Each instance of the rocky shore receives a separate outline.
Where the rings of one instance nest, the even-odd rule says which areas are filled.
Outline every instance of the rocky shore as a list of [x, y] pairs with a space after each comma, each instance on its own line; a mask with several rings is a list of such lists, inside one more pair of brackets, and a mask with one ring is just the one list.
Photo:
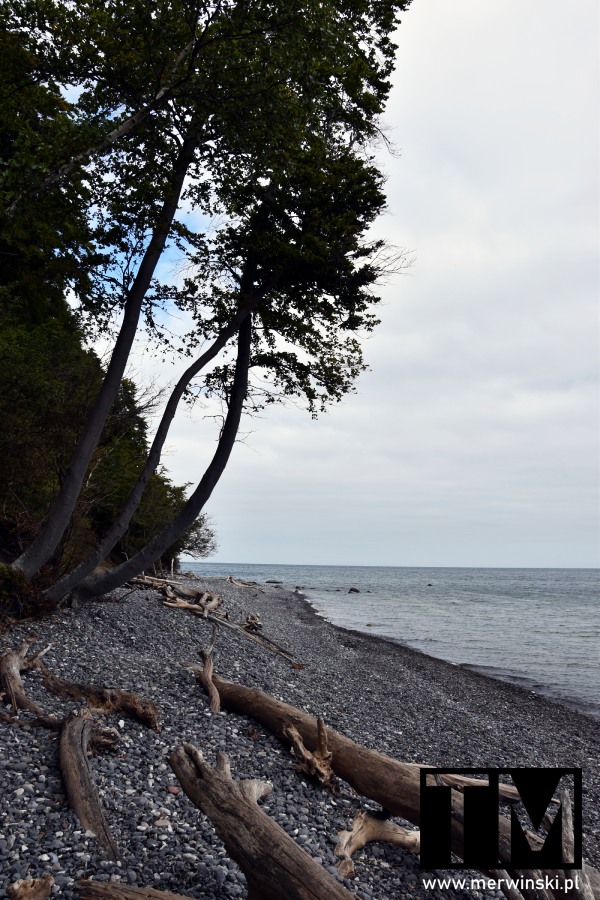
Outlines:
[[[72, 882], [83, 877], [155, 888], [207, 899], [246, 896], [245, 877], [226, 854], [211, 825], [179, 789], [166, 759], [171, 750], [184, 742], [196, 744], [211, 763], [219, 749], [229, 753], [234, 777], [267, 779], [275, 788], [263, 807], [300, 844], [333, 873], [335, 833], [349, 826], [358, 808], [377, 808], [344, 785], [335, 798], [299, 775], [287, 750], [261, 727], [231, 713], [210, 714], [205, 696], [186, 665], [198, 662], [198, 649], [210, 641], [210, 626], [185, 611], [164, 608], [155, 592], [121, 590], [105, 601], [59, 612], [49, 619], [16, 625], [0, 637], [0, 652], [17, 646], [34, 629], [41, 645], [54, 642], [45, 659], [52, 672], [70, 680], [122, 688], [152, 698], [160, 708], [162, 728], [157, 734], [129, 720], [107, 717], [122, 734], [118, 752], [93, 759], [93, 771], [108, 821], [121, 853], [120, 862], [110, 862], [68, 809], [58, 767], [56, 735], [43, 729], [21, 729], [0, 722], [0, 898], [17, 878], [53, 875], [58, 896], [76, 897]], [[266, 691], [314, 715], [324, 715], [327, 724], [363, 744], [401, 760], [443, 766], [575, 766], [583, 768], [584, 804], [584, 857], [600, 868], [600, 722], [519, 689], [370, 636], [337, 628], [324, 622], [301, 597], [273, 584], [248, 589], [214, 578], [194, 580], [194, 584], [221, 595], [232, 621], [259, 614], [266, 635], [295, 654], [306, 668], [299, 670], [240, 635], [220, 629], [215, 650], [215, 668], [220, 675]], [[362, 900], [477, 896], [476, 892], [450, 889], [431, 891], [423, 887], [417, 858], [392, 845], [368, 845], [356, 858], [357, 878], [344, 882]], [[78, 704], [56, 698], [45, 690], [36, 672], [25, 676], [26, 691], [47, 712], [62, 716]]]

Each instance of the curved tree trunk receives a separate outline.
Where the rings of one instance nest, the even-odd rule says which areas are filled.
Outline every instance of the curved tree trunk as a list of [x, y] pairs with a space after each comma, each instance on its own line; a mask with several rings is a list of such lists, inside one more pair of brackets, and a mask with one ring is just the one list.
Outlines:
[[15, 568], [22, 570], [28, 578], [32, 578], [50, 558], [58, 545], [67, 527], [79, 496], [89, 463], [99, 440], [109, 412], [119, 389], [136, 333], [143, 302], [166, 242], [178, 205], [186, 173], [194, 157], [196, 136], [185, 139], [173, 170], [169, 195], [165, 200], [150, 242], [147, 248], [135, 279], [127, 295], [121, 327], [102, 386], [86, 423], [85, 429], [74, 452], [69, 469], [47, 519], [32, 545], [11, 565]]
[[111, 570], [88, 577], [76, 589], [77, 599], [86, 599], [103, 594], [121, 585], [148, 567], [191, 526], [210, 497], [224, 470], [234, 445], [247, 392], [252, 334], [252, 317], [247, 317], [240, 326], [237, 358], [228, 411], [216, 451], [198, 486], [178, 515], [149, 542], [144, 549], [121, 565]]
[[93, 553], [43, 593], [50, 602], [60, 600], [76, 587], [105, 559], [126, 531], [138, 507], [146, 487], [159, 464], [163, 447], [180, 400], [190, 382], [208, 362], [215, 358], [228, 341], [239, 329], [241, 324], [254, 308], [250, 305], [238, 311], [231, 321], [221, 332], [210, 348], [204, 353], [186, 370], [177, 383], [170, 396], [157, 430], [144, 467], [125, 505], [106, 535], [99, 543]]

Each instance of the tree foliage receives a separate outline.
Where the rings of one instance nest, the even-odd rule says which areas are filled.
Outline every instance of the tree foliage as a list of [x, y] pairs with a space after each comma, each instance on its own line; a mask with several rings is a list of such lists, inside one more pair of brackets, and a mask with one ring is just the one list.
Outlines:
[[[66, 4], [56, 0], [15, 0], [3, 7], [5, 79], [0, 92], [0, 115], [7, 138], [0, 146], [1, 252], [17, 262], [7, 284], [13, 295], [24, 299], [31, 271], [57, 310], [67, 293], [86, 337], [114, 328], [115, 349], [79, 434], [58, 493], [34, 541], [14, 563], [30, 577], [40, 570], [73, 528], [72, 516], [88, 501], [94, 528], [110, 535], [62, 585], [68, 591], [86, 578], [108, 546], [129, 558], [114, 577], [128, 578], [153, 555], [161, 556], [193, 526], [229, 457], [242, 411], [289, 398], [301, 399], [313, 415], [349, 392], [364, 365], [359, 336], [376, 325], [374, 284], [386, 266], [384, 247], [368, 239], [368, 229], [385, 204], [381, 176], [369, 154], [389, 90], [395, 48], [391, 35], [408, 0], [219, 0], [209, 5], [193, 0], [115, 0]], [[143, 428], [111, 438], [111, 415], [128, 400], [124, 371], [141, 320], [159, 345], [189, 355], [191, 366], [174, 390], [149, 451]], [[187, 500], [159, 472], [161, 448], [182, 395], [220, 396], [225, 418], [213, 460]], [[143, 549], [134, 544], [136, 515], [141, 543], [148, 535], [139, 517], [156, 490], [178, 510]], [[186, 276], [175, 284], [156, 267], [163, 253], [176, 255]], [[169, 334], [168, 315], [178, 308], [191, 326], [179, 344]], [[90, 471], [114, 485], [109, 492], [89, 497]], [[130, 467], [123, 462], [136, 440], [147, 461]], [[227, 342], [237, 334], [235, 361]]]
[[[6, 292], [0, 311], [0, 420], [0, 559], [7, 562], [15, 558], [34, 537], [53, 500], [102, 377], [102, 367], [96, 354], [82, 347], [79, 327], [65, 302], [48, 304], [44, 320], [39, 303], [33, 321], [28, 306], [16, 300], [6, 302]], [[145, 461], [148, 448], [147, 406], [140, 402], [134, 383], [124, 380], [95, 453], [73, 520], [51, 564], [56, 574], [69, 569], [93, 549], [122, 506]], [[115, 564], [139, 551], [185, 504], [186, 486], [175, 486], [163, 469], [154, 475], [140, 506], [122, 538], [110, 554], [109, 562]], [[202, 516], [180, 540], [154, 561], [169, 564], [179, 553], [193, 550], [205, 556], [214, 550], [214, 533]]]

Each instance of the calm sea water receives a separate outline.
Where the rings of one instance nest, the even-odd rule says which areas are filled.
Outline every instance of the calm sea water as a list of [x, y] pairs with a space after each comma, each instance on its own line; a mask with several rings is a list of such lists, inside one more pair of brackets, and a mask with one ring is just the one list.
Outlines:
[[[600, 718], [600, 578], [598, 570], [570, 569], [489, 569], [252, 565], [184, 562], [182, 568], [206, 575], [231, 575], [253, 581], [280, 580], [286, 588], [300, 587], [319, 614], [333, 624], [383, 636], [435, 656], [520, 685]], [[361, 593], [347, 593], [354, 586]]]

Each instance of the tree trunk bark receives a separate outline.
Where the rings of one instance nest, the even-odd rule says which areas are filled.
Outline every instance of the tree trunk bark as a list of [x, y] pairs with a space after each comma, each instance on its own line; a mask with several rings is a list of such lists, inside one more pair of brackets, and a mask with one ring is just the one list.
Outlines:
[[187, 171], [194, 157], [197, 139], [193, 135], [185, 140], [174, 166], [169, 195], [165, 200], [151, 239], [132, 285], [127, 295], [121, 327], [102, 386], [87, 420], [85, 429], [74, 452], [69, 469], [47, 519], [33, 543], [12, 565], [23, 571], [28, 578], [32, 578], [49, 560], [59, 543], [70, 520], [82, 487], [88, 466], [119, 388], [136, 333], [143, 302], [166, 242], [178, 205]]
[[138, 553], [121, 565], [105, 572], [89, 576], [76, 588], [76, 597], [84, 600], [107, 592], [121, 585], [147, 568], [192, 525], [212, 493], [224, 470], [234, 445], [247, 392], [252, 334], [252, 322], [249, 316], [240, 326], [237, 358], [228, 411], [216, 451], [198, 486], [178, 515]]
[[49, 601], [58, 601], [74, 589], [105, 559], [126, 531], [138, 507], [147, 485], [158, 466], [165, 441], [180, 400], [190, 382], [208, 362], [215, 358], [230, 338], [235, 334], [246, 317], [252, 313], [249, 305], [237, 313], [229, 324], [221, 332], [209, 350], [203, 354], [190, 366], [179, 380], [172, 392], [155, 435], [144, 467], [125, 505], [108, 532], [91, 555], [44, 592]]
[[271, 792], [270, 785], [256, 781], [233, 782], [226, 754], [218, 753], [216, 768], [209, 767], [196, 747], [185, 745], [174, 751], [170, 757], [171, 765], [188, 797], [210, 818], [228, 853], [240, 866], [247, 877], [250, 900], [349, 900], [353, 896], [305, 852], [257, 804], [257, 799]]

